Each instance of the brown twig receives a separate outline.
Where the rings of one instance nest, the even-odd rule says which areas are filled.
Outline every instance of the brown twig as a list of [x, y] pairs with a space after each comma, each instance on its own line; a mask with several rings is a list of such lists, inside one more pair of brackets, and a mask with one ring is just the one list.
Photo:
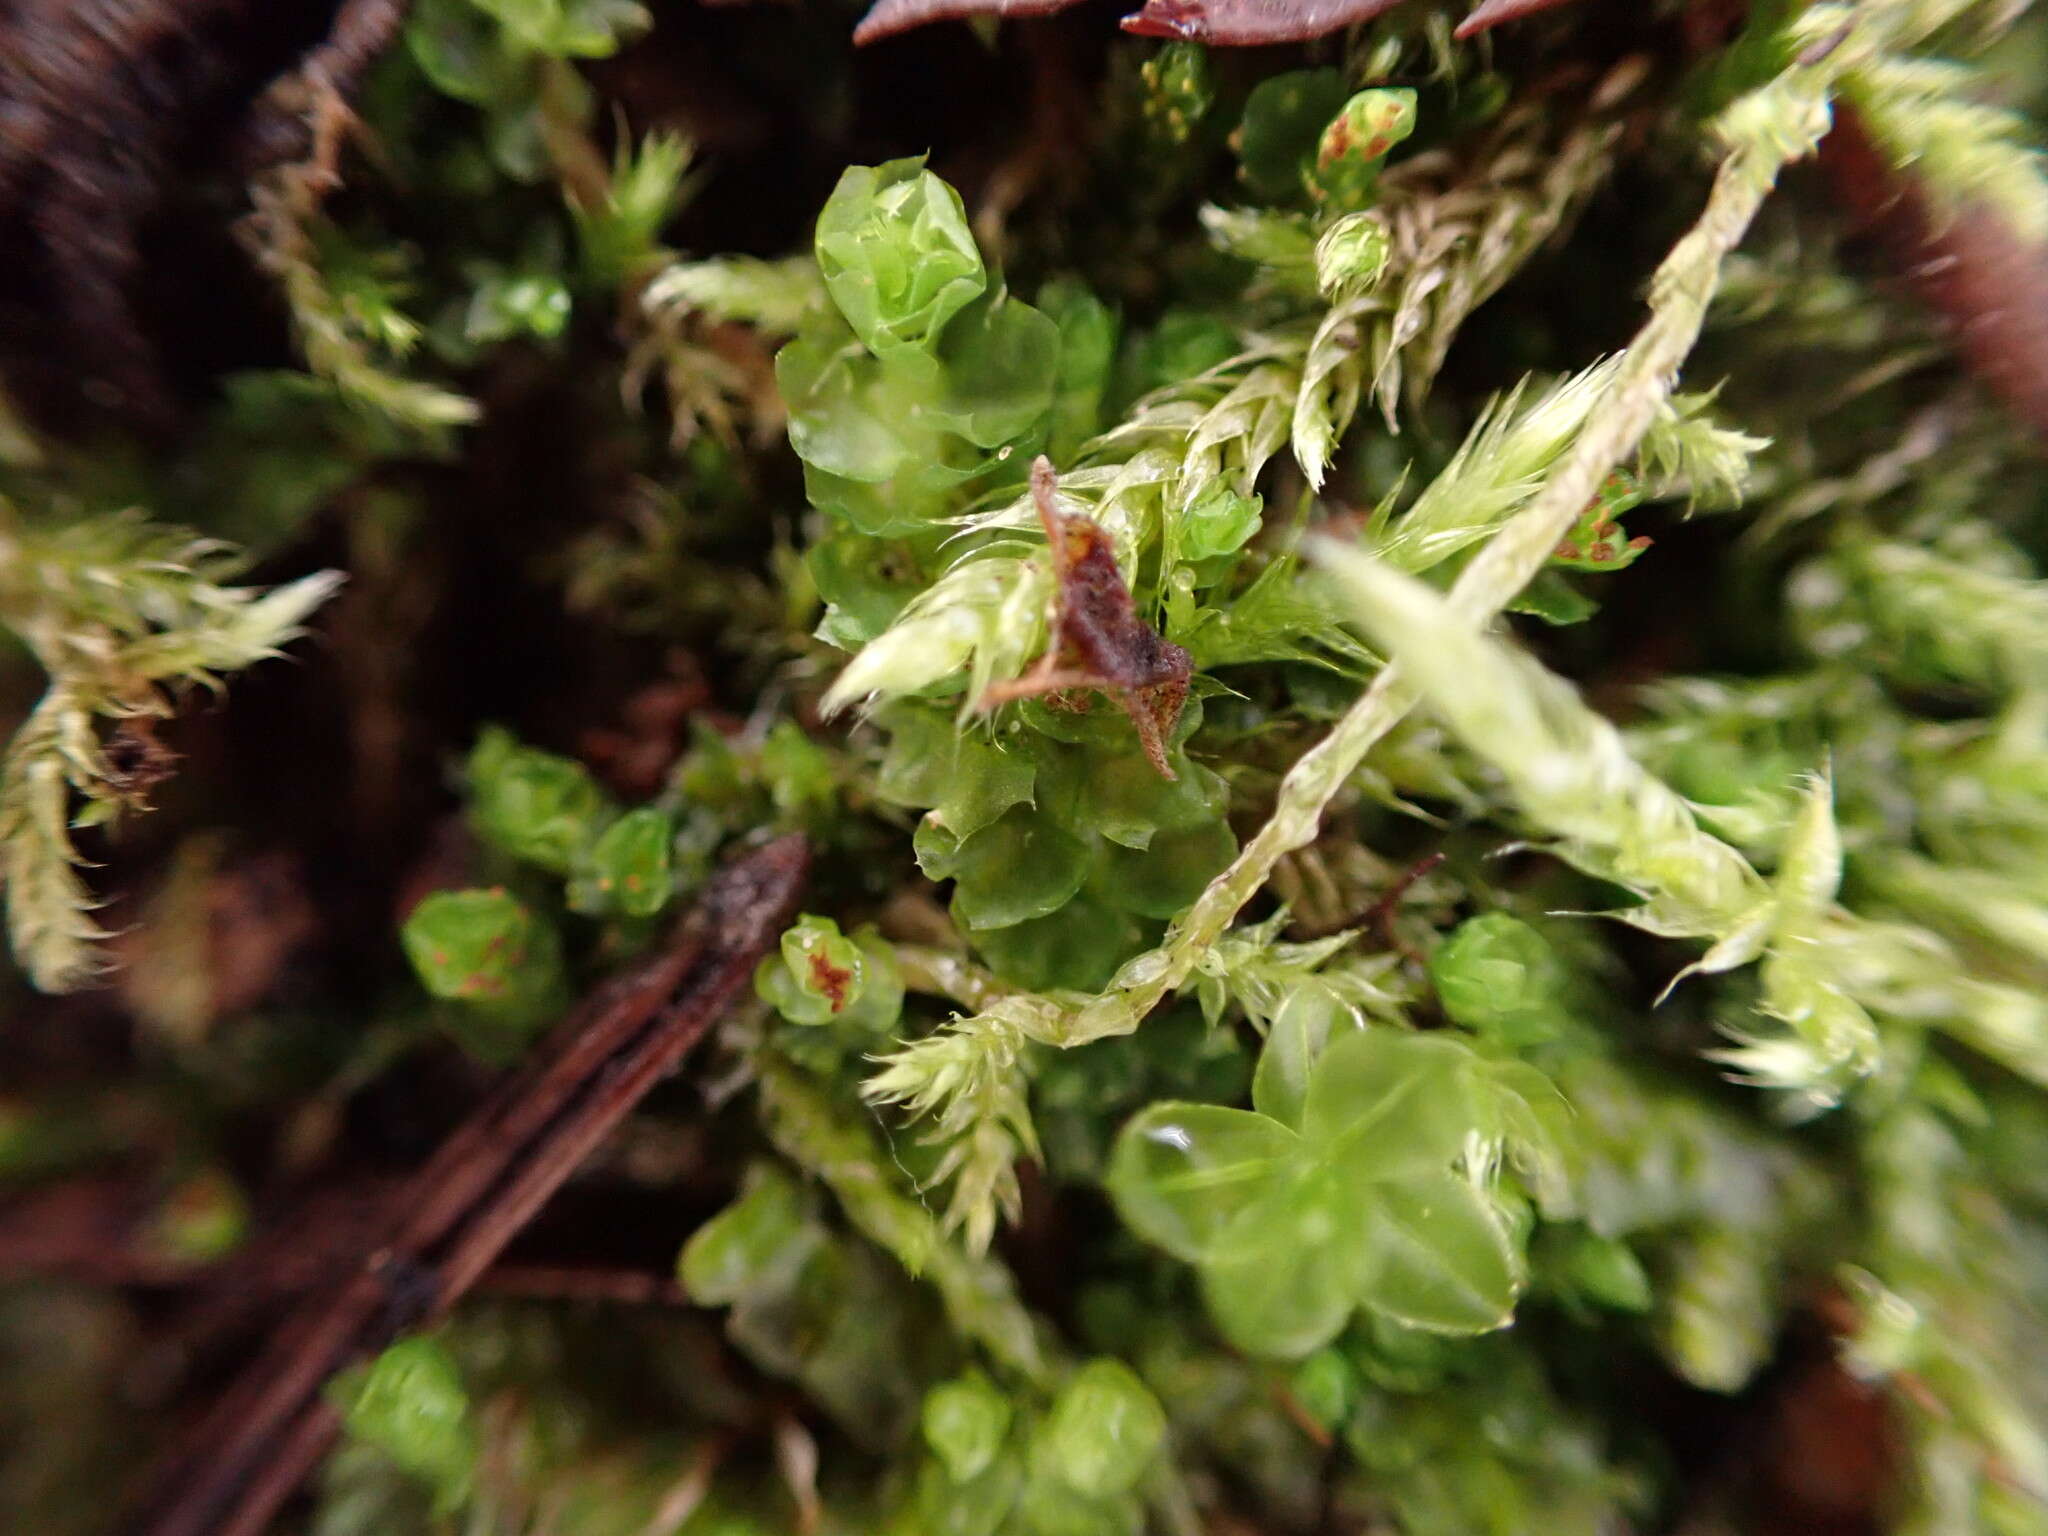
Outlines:
[[1419, 860], [1395, 880], [1353, 927], [1371, 927], [1380, 935], [1386, 948], [1399, 953], [1410, 960], [1420, 964], [1421, 956], [1400, 940], [1393, 927], [1393, 920], [1399, 905], [1411, 888], [1426, 875], [1444, 862], [1446, 855], [1438, 850]]
[[1820, 149], [1820, 161], [1842, 202], [1879, 239], [1911, 288], [1944, 323], [1953, 343], [1974, 372], [2041, 436], [2048, 437], [2048, 249], [2028, 244], [1991, 207], [1976, 203], [1948, 217], [1937, 216], [1913, 176], [1892, 168], [1853, 109], [1844, 106]]
[[383, 1348], [405, 1330], [438, 1318], [484, 1274], [509, 1241], [633, 1106], [676, 1066], [744, 988], [755, 965], [794, 910], [809, 855], [800, 838], [788, 836], [720, 870], [668, 944], [594, 993], [555, 1032], [530, 1065], [510, 1077], [397, 1192], [381, 1239], [300, 1303], [258, 1358], [194, 1430], [129, 1528], [146, 1536], [257, 1536], [332, 1443], [339, 1418], [322, 1391], [335, 1372]]

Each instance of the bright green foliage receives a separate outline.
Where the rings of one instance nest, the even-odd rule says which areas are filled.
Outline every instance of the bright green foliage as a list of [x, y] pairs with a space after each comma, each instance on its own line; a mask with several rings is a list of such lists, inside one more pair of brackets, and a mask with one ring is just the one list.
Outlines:
[[1107, 1180], [1121, 1215], [1135, 1230], [1201, 1270], [1205, 1296], [1221, 1330], [1238, 1348], [1288, 1359], [1303, 1356], [1329, 1342], [1359, 1306], [1413, 1326], [1455, 1333], [1485, 1332], [1507, 1322], [1524, 1272], [1507, 1216], [1479, 1170], [1466, 1165], [1478, 1142], [1513, 1140], [1539, 1152], [1546, 1146], [1547, 1080], [1488, 1061], [1451, 1040], [1374, 1029], [1347, 1033], [1321, 1051], [1299, 1100], [1255, 1092], [1259, 1112], [1185, 1104], [1155, 1104], [1122, 1131]]
[[796, 1382], [858, 1442], [875, 1447], [900, 1440], [916, 1421], [924, 1385], [957, 1360], [956, 1351], [929, 1295], [913, 1285], [898, 1265], [869, 1246], [825, 1227], [789, 1176], [772, 1167], [757, 1168], [741, 1198], [699, 1229], [679, 1255], [678, 1273], [694, 1301], [729, 1308], [726, 1326], [733, 1343], [764, 1371]]
[[650, 267], [666, 255], [659, 243], [659, 232], [678, 208], [693, 152], [688, 142], [672, 134], [653, 133], [634, 146], [620, 141], [602, 202], [594, 206], [571, 204], [585, 282], [603, 292], [645, 277]]
[[345, 1430], [351, 1438], [375, 1447], [408, 1473], [430, 1484], [438, 1507], [453, 1510], [464, 1501], [474, 1477], [480, 1449], [469, 1400], [456, 1361], [432, 1338], [420, 1337], [393, 1344], [361, 1371], [336, 1380], [330, 1395], [342, 1407]]
[[594, 844], [609, 810], [604, 793], [580, 763], [524, 746], [503, 729], [489, 728], [481, 735], [466, 764], [471, 822], [481, 836], [517, 859], [557, 874], [567, 874], [587, 846]]
[[1092, 1360], [1060, 1389], [1041, 1432], [1043, 1461], [1067, 1484], [1085, 1496], [1105, 1499], [1128, 1491], [1141, 1479], [1161, 1447], [1165, 1430], [1164, 1414], [1153, 1395], [1125, 1365], [1112, 1359]]
[[1374, 285], [1385, 270], [1390, 258], [1387, 235], [1383, 226], [1368, 214], [1353, 212], [1331, 223], [1314, 244], [1314, 258], [1317, 287], [1326, 299], [1335, 302], [1356, 297]]
[[464, 1042], [491, 1060], [509, 1057], [566, 1004], [568, 994], [559, 938], [552, 924], [502, 888], [435, 892], [420, 902], [402, 928], [403, 946], [416, 974], [430, 993], [458, 1004], [452, 1025]]
[[1207, 51], [1195, 43], [1170, 43], [1145, 60], [1140, 67], [1146, 88], [1144, 107], [1146, 122], [1166, 144], [1185, 144], [1213, 103], [1215, 88]]
[[845, 173], [818, 219], [816, 247], [819, 272], [829, 296], [860, 342], [880, 359], [899, 352], [931, 354], [943, 326], [987, 289], [987, 278], [957, 193], [913, 158], [874, 168], [854, 168]]
[[1411, 135], [1416, 123], [1416, 96], [1411, 89], [1375, 88], [1353, 95], [1325, 126], [1318, 142], [1314, 166], [1306, 175], [1308, 191], [1315, 201], [1341, 209], [1354, 209], [1366, 203], [1374, 192], [1382, 162], [1391, 149]]
[[703, 1306], [732, 1306], [762, 1287], [782, 1283], [803, 1259], [812, 1240], [809, 1213], [797, 1187], [786, 1176], [765, 1165], [754, 1170], [741, 1197], [698, 1229], [678, 1256], [677, 1273], [692, 1300]]
[[1569, 1030], [1572, 1024], [1570, 972], [1538, 931], [1504, 912], [1468, 919], [1429, 956], [1430, 977], [1446, 1013], [1456, 1022], [1480, 1036], [1516, 1048], [1539, 1044]]
[[567, 892], [568, 905], [577, 912], [638, 917], [650, 917], [666, 907], [674, 892], [673, 854], [676, 832], [671, 816], [657, 807], [643, 806], [625, 812], [577, 854]]
[[996, 1458], [1009, 1431], [1013, 1413], [1009, 1399], [978, 1372], [936, 1386], [926, 1395], [920, 1415], [924, 1439], [956, 1483], [968, 1483], [986, 1471]]
[[926, 1396], [922, 1416], [923, 1437], [932, 1453], [895, 1531], [1017, 1532], [1022, 1536], [1056, 1536], [1060, 1532], [1125, 1533], [1143, 1528], [1139, 1484], [1156, 1465], [1165, 1432], [1165, 1414], [1154, 1395], [1128, 1366], [1115, 1359], [1097, 1358], [1077, 1368], [1042, 1412], [1021, 1413], [978, 1372], [939, 1384]]

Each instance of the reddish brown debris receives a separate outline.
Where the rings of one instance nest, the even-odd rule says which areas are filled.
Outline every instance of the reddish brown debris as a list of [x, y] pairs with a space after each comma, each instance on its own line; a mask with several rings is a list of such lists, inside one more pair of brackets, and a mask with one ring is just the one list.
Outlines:
[[1049, 459], [1039, 456], [1031, 469], [1032, 494], [1052, 552], [1055, 580], [1054, 640], [1038, 664], [1024, 676], [991, 686], [979, 701], [984, 710], [1013, 699], [1063, 694], [1071, 690], [1098, 691], [1111, 696], [1131, 718], [1149, 760], [1166, 779], [1175, 778], [1166, 757], [1166, 743], [1185, 703], [1193, 667], [1188, 651], [1165, 640], [1139, 618], [1105, 530], [1087, 517], [1060, 513], [1055, 502], [1056, 477]]
[[2028, 244], [1992, 209], [1978, 204], [1945, 219], [1937, 215], [1913, 179], [1892, 168], [1852, 108], [1842, 107], [1819, 155], [1843, 204], [1883, 243], [1902, 275], [1926, 305], [1942, 319], [1952, 341], [1973, 371], [2040, 435], [2048, 438], [2048, 250]]

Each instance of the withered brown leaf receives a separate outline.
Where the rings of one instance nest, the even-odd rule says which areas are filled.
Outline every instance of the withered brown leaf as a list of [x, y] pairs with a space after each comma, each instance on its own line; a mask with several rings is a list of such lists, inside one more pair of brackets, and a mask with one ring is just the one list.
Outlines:
[[1189, 692], [1192, 664], [1189, 652], [1165, 639], [1139, 617], [1105, 529], [1084, 515], [1061, 513], [1056, 502], [1057, 478], [1050, 460], [1040, 455], [1031, 468], [1031, 491], [1052, 552], [1055, 586], [1051, 644], [1038, 663], [1020, 678], [990, 686], [979, 701], [984, 710], [1014, 699], [1062, 694], [1072, 690], [1099, 691], [1113, 698], [1131, 718], [1150, 763], [1166, 778], [1175, 779], [1165, 748]]

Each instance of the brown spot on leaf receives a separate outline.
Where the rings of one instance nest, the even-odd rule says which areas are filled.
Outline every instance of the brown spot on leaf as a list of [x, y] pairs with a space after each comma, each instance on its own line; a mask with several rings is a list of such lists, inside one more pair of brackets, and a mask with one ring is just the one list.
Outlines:
[[1945, 216], [1930, 204], [1918, 175], [1893, 169], [1852, 107], [1843, 107], [1820, 149], [1819, 162], [1850, 212], [1881, 242], [1908, 284], [1943, 323], [1951, 341], [1971, 369], [2039, 436], [2048, 439], [2048, 250], [2026, 240], [1995, 209], [1978, 199]]
[[830, 1003], [833, 1013], [842, 1012], [847, 1005], [853, 974], [851, 970], [833, 964], [821, 949], [809, 955], [809, 986], [815, 991], [824, 995]]
[[1131, 718], [1149, 761], [1166, 779], [1175, 778], [1166, 757], [1166, 743], [1184, 705], [1193, 669], [1188, 651], [1164, 639], [1138, 616], [1106, 531], [1088, 517], [1060, 513], [1055, 501], [1056, 479], [1050, 460], [1040, 455], [1031, 469], [1032, 494], [1052, 552], [1055, 578], [1053, 641], [1037, 665], [1021, 677], [988, 688], [980, 703], [985, 710], [1012, 699], [1057, 695], [1075, 689], [1098, 691], [1113, 698]]

